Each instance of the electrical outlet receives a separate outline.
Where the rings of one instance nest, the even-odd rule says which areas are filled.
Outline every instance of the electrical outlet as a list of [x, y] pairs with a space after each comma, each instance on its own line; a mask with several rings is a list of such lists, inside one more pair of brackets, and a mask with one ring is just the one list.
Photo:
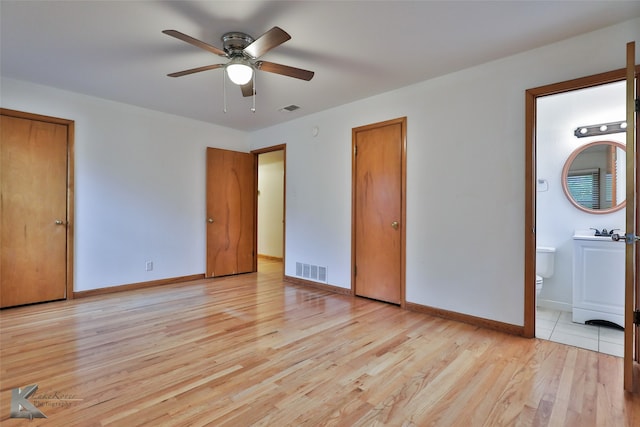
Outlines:
[[146, 271], [152, 271], [153, 269], [153, 261], [146, 261], [145, 268]]

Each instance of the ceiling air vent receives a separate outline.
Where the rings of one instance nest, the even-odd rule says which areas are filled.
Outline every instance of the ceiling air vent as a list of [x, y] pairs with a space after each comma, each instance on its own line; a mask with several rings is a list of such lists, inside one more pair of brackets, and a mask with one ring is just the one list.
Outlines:
[[282, 112], [292, 112], [300, 108], [299, 106], [292, 104], [281, 108], [279, 111]]

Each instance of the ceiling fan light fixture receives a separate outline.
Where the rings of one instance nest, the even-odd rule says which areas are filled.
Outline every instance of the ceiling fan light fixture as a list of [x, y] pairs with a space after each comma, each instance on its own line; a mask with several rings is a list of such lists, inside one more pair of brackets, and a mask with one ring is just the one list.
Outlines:
[[234, 84], [241, 86], [246, 84], [252, 79], [253, 73], [253, 68], [242, 61], [242, 59], [233, 59], [226, 67], [226, 71], [229, 78]]

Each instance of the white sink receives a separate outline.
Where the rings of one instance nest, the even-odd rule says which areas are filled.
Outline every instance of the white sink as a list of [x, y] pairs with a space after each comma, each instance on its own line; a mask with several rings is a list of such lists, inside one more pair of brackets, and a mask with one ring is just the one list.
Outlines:
[[[573, 240], [585, 240], [608, 241], [613, 241], [610, 235], [602, 236], [594, 236], [595, 230], [574, 230]], [[625, 233], [620, 230], [616, 230], [615, 233], [622, 235]]]

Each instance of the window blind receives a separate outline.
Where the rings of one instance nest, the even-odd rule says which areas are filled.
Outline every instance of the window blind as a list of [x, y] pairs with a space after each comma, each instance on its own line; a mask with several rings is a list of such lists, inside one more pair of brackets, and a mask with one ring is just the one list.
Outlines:
[[599, 179], [600, 174], [599, 169], [591, 169], [585, 170], [573, 171], [569, 173], [567, 184], [569, 191], [576, 202], [582, 206], [592, 209], [600, 209], [600, 204]]

